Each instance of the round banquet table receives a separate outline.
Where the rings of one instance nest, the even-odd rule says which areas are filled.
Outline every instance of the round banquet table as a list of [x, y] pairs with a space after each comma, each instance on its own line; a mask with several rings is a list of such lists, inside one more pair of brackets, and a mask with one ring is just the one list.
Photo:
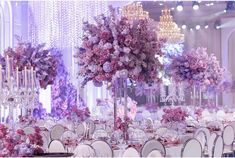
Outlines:
[[75, 154], [71, 153], [64, 152], [62, 153], [44, 153], [33, 155], [33, 157], [44, 157], [42, 158], [49, 157], [47, 158], [52, 157], [71, 157]]

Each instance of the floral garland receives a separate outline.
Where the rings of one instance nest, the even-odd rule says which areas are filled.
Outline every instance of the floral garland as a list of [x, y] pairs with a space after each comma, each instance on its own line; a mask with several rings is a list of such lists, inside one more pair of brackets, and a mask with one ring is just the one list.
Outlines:
[[40, 85], [41, 88], [45, 88], [49, 85], [53, 84], [53, 80], [54, 81], [57, 74], [57, 66], [60, 55], [57, 50], [53, 49], [44, 49], [45, 44], [41, 44], [34, 46], [33, 47], [31, 43], [27, 43], [19, 42], [16, 47], [15, 49], [11, 48], [8, 48], [4, 53], [4, 57], [1, 56], [1, 63], [4, 68], [6, 64], [5, 62], [5, 58], [7, 55], [12, 58], [13, 58], [13, 66], [14, 68], [18, 67], [21, 72], [25, 67], [32, 66], [34, 67], [36, 72], [36, 76], [39, 81]]
[[[40, 134], [40, 128], [36, 127], [35, 128], [35, 133], [27, 135], [26, 135], [22, 129], [18, 129], [15, 131], [13, 131], [2, 124], [0, 124], [0, 140], [1, 138], [0, 147], [0, 156], [3, 157], [14, 157], [18, 156], [22, 157], [29, 156], [33, 156], [34, 154], [43, 153], [43, 149], [42, 148], [43, 142], [42, 137]], [[29, 143], [26, 142], [27, 138], [29, 141]]]
[[83, 99], [79, 96], [78, 101], [77, 98], [77, 90], [72, 83], [70, 83], [68, 75], [69, 75], [64, 64], [63, 60], [60, 58], [58, 66], [58, 71], [57, 69], [58, 74], [52, 86], [52, 94], [51, 92], [52, 98], [52, 109], [50, 114], [49, 115], [56, 118], [60, 119], [65, 118], [76, 122], [80, 122], [86, 120], [90, 115], [89, 109], [87, 107]]
[[82, 84], [83, 87], [88, 81], [92, 81], [96, 83], [102, 83], [102, 81], [111, 81], [113, 76], [117, 71], [122, 70], [128, 70], [128, 77], [135, 81], [139, 81], [152, 82], [156, 80], [160, 80], [157, 74], [160, 69], [162, 69], [162, 65], [159, 60], [156, 56], [162, 56], [162, 52], [161, 49], [164, 43], [164, 40], [158, 40], [156, 32], [155, 32], [153, 23], [149, 20], [139, 20], [131, 21], [124, 17], [119, 18], [115, 13], [114, 9], [110, 6], [110, 16], [106, 16], [102, 15], [95, 17], [96, 24], [91, 24], [87, 22], [84, 23], [84, 34], [83, 41], [82, 45], [75, 56], [78, 60], [78, 63], [80, 67], [79, 75], [84, 77]]

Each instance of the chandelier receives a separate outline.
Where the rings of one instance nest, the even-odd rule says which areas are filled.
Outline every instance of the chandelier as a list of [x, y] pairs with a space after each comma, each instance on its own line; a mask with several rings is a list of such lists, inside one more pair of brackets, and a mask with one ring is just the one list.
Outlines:
[[158, 38], [162, 38], [167, 40], [167, 43], [173, 44], [182, 43], [184, 42], [184, 34], [181, 34], [180, 29], [177, 24], [173, 21], [173, 17], [172, 17], [169, 9], [165, 8], [166, 9], [162, 10], [162, 15], [160, 17], [160, 21], [158, 25]]
[[139, 3], [134, 3], [127, 5], [123, 7], [121, 11], [121, 15], [124, 17], [126, 17], [131, 20], [142, 19], [148, 19], [149, 17], [149, 13], [146, 11], [144, 11], [142, 5]]

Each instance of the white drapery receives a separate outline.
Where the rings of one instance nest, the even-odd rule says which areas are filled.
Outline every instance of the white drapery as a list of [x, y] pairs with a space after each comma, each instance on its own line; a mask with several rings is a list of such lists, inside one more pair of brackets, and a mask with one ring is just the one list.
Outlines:
[[[105, 14], [108, 9], [108, 2], [95, 0], [95, 1], [80, 0], [78, 1], [30, 1], [28, 6], [29, 16], [28, 25], [29, 27], [28, 32], [29, 36], [29, 40], [35, 43], [46, 43], [48, 47], [55, 47], [61, 49], [63, 54], [63, 58], [66, 66], [69, 70], [72, 83], [76, 86], [80, 94], [83, 98], [91, 110], [96, 103], [96, 98], [106, 97], [107, 93], [104, 87], [100, 88], [94, 87], [92, 83], [88, 83], [88, 85], [83, 89], [79, 88], [81, 79], [79, 77], [77, 80], [76, 72], [79, 70], [74, 60], [73, 55], [76, 50], [75, 47], [78, 47], [81, 43], [82, 33], [83, 35], [82, 26], [83, 22], [86, 21], [93, 22], [93, 17], [103, 13]], [[42, 99], [47, 97], [49, 89], [46, 91], [42, 91], [40, 95], [41, 95], [41, 102], [44, 102], [44, 106], [46, 106], [48, 113], [50, 110], [50, 101]]]

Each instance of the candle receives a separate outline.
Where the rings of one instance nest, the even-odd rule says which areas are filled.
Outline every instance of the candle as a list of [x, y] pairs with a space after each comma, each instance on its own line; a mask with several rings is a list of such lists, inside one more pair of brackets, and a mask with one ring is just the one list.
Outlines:
[[2, 65], [0, 65], [0, 90], [2, 90]]
[[17, 91], [19, 88], [19, 74], [18, 65], [16, 68], [16, 77], [17, 87]]
[[29, 69], [27, 69], [27, 75], [28, 87], [31, 88], [31, 68]]
[[25, 87], [27, 90], [27, 69], [25, 65], [24, 72], [24, 79]]
[[34, 89], [34, 71], [32, 66], [31, 68], [31, 78], [32, 90]]
[[7, 75], [7, 80], [9, 84], [10, 82], [10, 67], [9, 56], [7, 55], [6, 63]]

